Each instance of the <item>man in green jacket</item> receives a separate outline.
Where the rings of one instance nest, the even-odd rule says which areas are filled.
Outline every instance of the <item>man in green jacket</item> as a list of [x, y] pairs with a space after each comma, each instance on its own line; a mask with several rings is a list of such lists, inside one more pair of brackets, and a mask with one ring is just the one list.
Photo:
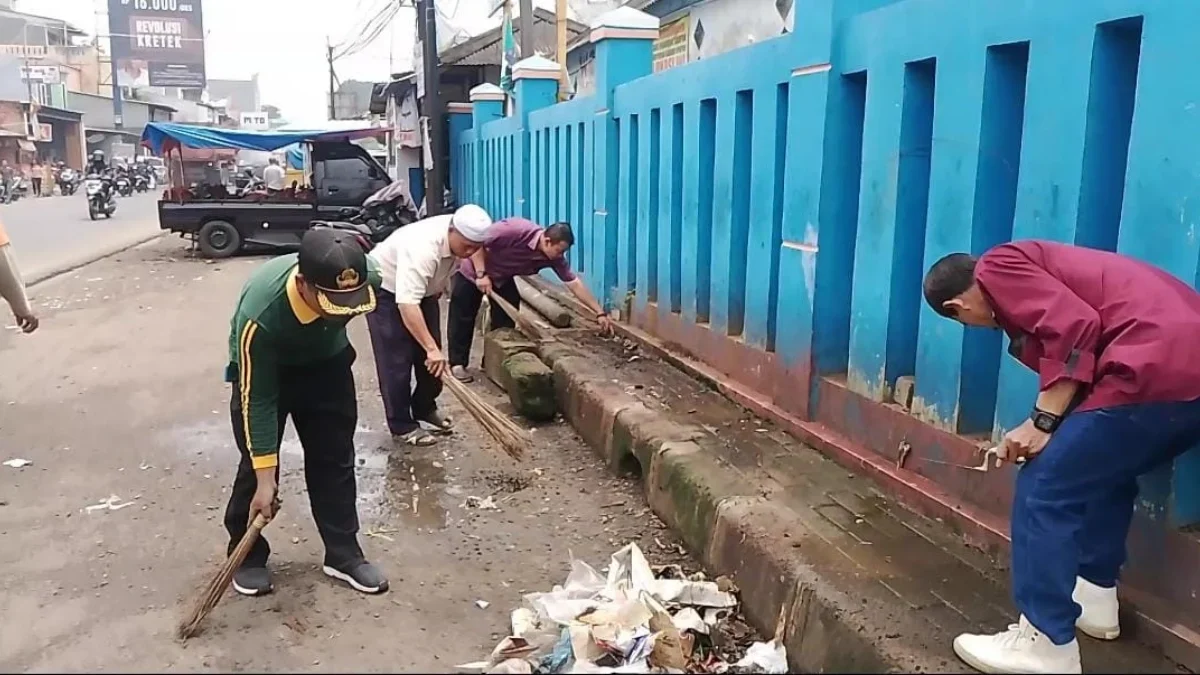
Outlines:
[[[351, 318], [372, 311], [379, 279], [360, 244], [349, 234], [318, 227], [305, 233], [299, 253], [278, 257], [261, 266], [245, 284], [231, 324], [228, 381], [232, 383], [231, 421], [241, 459], [224, 519], [231, 552], [257, 513], [273, 518], [279, 468], [279, 446], [286, 419], [290, 416], [303, 448], [307, 489], [314, 519], [325, 546], [324, 573], [366, 593], [382, 593], [389, 585], [380, 571], [367, 562], [358, 541], [354, 447], [357, 412], [356, 391], [351, 366], [356, 357], [344, 329]], [[234, 590], [246, 595], [262, 595], [272, 588], [266, 564], [270, 549], [265, 538], [259, 538], [233, 579]]]

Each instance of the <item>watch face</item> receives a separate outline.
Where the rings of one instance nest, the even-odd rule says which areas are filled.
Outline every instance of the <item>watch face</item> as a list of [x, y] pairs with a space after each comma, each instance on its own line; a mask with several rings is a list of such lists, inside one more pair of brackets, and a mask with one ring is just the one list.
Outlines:
[[1055, 422], [1054, 418], [1049, 415], [1042, 413], [1038, 413], [1033, 416], [1034, 427], [1046, 433], [1054, 431]]

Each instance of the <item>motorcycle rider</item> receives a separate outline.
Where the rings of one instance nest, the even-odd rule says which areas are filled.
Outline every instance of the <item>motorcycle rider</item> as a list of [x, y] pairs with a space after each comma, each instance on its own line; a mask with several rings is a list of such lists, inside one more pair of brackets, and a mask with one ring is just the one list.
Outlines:
[[54, 183], [58, 185], [62, 194], [66, 195], [73, 194], [77, 184], [78, 178], [73, 171], [69, 174], [66, 173], [69, 169], [64, 161], [59, 160], [54, 170]]
[[135, 190], [139, 184], [139, 181], [145, 185], [146, 189], [149, 189], [151, 185], [151, 179], [150, 172], [145, 161], [145, 157], [140, 155], [135, 157], [132, 169], [132, 178]]
[[[120, 157], [116, 157], [113, 161], [111, 169], [112, 173], [111, 177], [113, 186], [121, 196], [127, 196], [132, 193], [133, 185], [133, 176], [132, 171], [128, 162], [125, 158]], [[118, 183], [122, 178], [126, 181], [127, 187], [123, 190], [119, 188]]]
[[87, 174], [88, 178], [94, 177], [100, 181], [100, 188], [103, 198], [106, 202], [112, 200], [112, 192], [115, 188], [115, 179], [113, 173], [109, 168], [106, 161], [105, 154], [102, 150], [97, 149], [92, 153], [92, 157], [87, 166]]
[[93, 152], [86, 169], [87, 174], [94, 174], [98, 176], [102, 176], [108, 171], [108, 167], [104, 152], [98, 149]]

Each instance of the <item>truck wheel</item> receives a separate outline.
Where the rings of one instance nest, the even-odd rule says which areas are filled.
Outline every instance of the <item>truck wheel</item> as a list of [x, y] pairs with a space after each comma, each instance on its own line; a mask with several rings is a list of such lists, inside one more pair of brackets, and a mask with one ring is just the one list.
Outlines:
[[200, 250], [205, 257], [212, 258], [226, 258], [236, 253], [241, 248], [241, 236], [233, 225], [226, 221], [218, 220], [213, 220], [206, 223], [201, 229], [198, 236]]

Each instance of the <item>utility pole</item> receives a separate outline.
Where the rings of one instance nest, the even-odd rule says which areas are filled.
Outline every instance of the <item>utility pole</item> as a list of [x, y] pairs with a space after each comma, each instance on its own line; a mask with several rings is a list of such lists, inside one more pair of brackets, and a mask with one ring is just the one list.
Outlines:
[[428, 141], [433, 162], [431, 166], [425, 166], [425, 194], [426, 216], [440, 215], [444, 209], [445, 169], [446, 160], [442, 150], [445, 137], [445, 111], [439, 88], [440, 81], [438, 56], [435, 0], [416, 0], [418, 29], [418, 34], [422, 47], [422, 60], [424, 87], [424, 96], [421, 106], [422, 115], [427, 119], [429, 134]]
[[[112, 16], [109, 12], [109, 50], [110, 72], [113, 112], [113, 123], [116, 130], [122, 130], [124, 126], [123, 119], [123, 109], [122, 94], [119, 82], [119, 66], [117, 56], [117, 39], [128, 40], [128, 36], [117, 36], [118, 30], [112, 24]], [[97, 49], [99, 52], [99, 36], [97, 36]]]
[[22, 51], [23, 65], [25, 73], [25, 78], [27, 85], [29, 103], [34, 104], [32, 74], [30, 70], [28, 57], [29, 47], [27, 33], [28, 23], [25, 23], [22, 30], [23, 52]]
[[570, 86], [567, 68], [567, 37], [568, 5], [567, 0], [557, 0], [556, 7], [556, 59], [560, 66], [560, 75], [558, 91], [558, 101], [562, 102], [568, 100]]
[[534, 25], [535, 20], [533, 0], [520, 0], [520, 46], [522, 59], [531, 57], [535, 54]]
[[333, 48], [327, 35], [327, 57], [329, 76], [329, 91], [328, 114], [330, 120], [336, 119], [335, 92], [335, 80]]

